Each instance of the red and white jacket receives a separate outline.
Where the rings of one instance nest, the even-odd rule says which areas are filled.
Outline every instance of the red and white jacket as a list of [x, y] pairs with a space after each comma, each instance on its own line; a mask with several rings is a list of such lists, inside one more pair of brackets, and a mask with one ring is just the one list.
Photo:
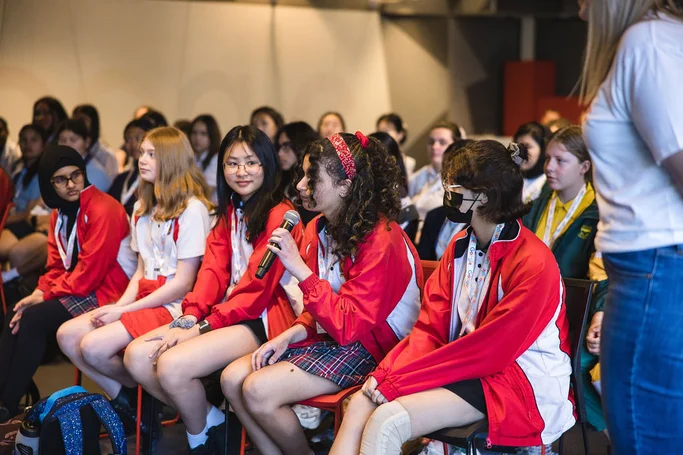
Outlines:
[[[299, 284], [304, 296], [304, 311], [295, 322], [307, 328], [307, 339], [292, 346], [305, 346], [330, 337], [341, 345], [347, 345], [359, 341], [378, 362], [400, 341], [388, 320], [403, 298], [413, 277], [413, 272], [406, 250], [406, 245], [415, 265], [415, 279], [421, 292], [423, 285], [423, 275], [417, 252], [407, 236], [397, 223], [391, 221], [388, 227], [385, 218], [379, 221], [372, 232], [360, 243], [358, 251], [354, 258], [346, 258], [340, 266], [346, 280], [336, 294], [329, 282], [319, 278], [318, 261], [319, 233], [325, 225], [320, 214], [307, 225], [300, 254], [314, 273]], [[318, 334], [316, 322], [328, 333]], [[412, 327], [415, 319], [402, 321], [403, 325], [408, 324]]]
[[44, 301], [65, 296], [87, 297], [94, 290], [100, 306], [117, 301], [125, 290], [129, 282], [129, 278], [121, 264], [120, 248], [129, 248], [120, 244], [129, 236], [130, 227], [125, 210], [121, 204], [112, 197], [90, 185], [80, 193], [80, 209], [75, 226], [79, 251], [77, 264], [72, 271], [66, 271], [58, 250], [54, 233], [58, 215], [57, 209], [52, 211], [48, 236], [48, 245], [47, 272], [39, 279], [38, 288], [44, 292]]
[[[231, 203], [225, 216], [221, 218], [208, 236], [204, 258], [193, 291], [186, 295], [182, 305], [184, 315], [193, 315], [199, 320], [206, 319], [213, 329], [230, 326], [246, 320], [254, 320], [266, 313], [268, 339], [273, 338], [291, 326], [296, 317], [290, 301], [281, 283], [285, 270], [280, 260], [276, 260], [262, 280], [255, 277], [259, 262], [267, 250], [266, 246], [273, 231], [281, 225], [285, 213], [295, 207], [288, 201], [283, 201], [270, 210], [265, 229], [252, 243], [253, 251], [249, 259], [246, 271], [229, 295], [228, 299], [224, 301], [231, 278], [231, 260], [232, 256], [231, 225], [235, 208]], [[302, 228], [300, 222], [292, 230], [292, 236], [299, 246], [302, 236]]]
[[510, 446], [534, 446], [553, 442], [575, 423], [570, 387], [571, 364], [563, 285], [556, 261], [551, 251], [536, 236], [517, 221], [506, 225], [499, 240], [489, 246], [489, 256], [491, 261], [490, 286], [477, 315], [474, 331], [451, 341], [454, 284], [460, 280], [466, 259], [471, 228], [461, 232], [452, 240], [437, 269], [427, 282], [420, 316], [411, 334], [393, 349], [371, 375], [377, 379], [379, 391], [389, 400], [469, 379], [481, 378], [487, 406], [489, 426], [489, 444]]

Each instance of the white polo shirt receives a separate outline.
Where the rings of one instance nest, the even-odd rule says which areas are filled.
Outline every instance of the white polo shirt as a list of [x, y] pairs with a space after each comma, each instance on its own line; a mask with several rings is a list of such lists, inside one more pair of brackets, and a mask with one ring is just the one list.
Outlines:
[[639, 251], [683, 243], [683, 199], [661, 163], [669, 157], [683, 150], [683, 23], [661, 14], [640, 22], [629, 28], [623, 36], [611, 70], [590, 108], [584, 127], [584, 133], [594, 166], [594, 183], [600, 214], [596, 246], [599, 251], [611, 253]]

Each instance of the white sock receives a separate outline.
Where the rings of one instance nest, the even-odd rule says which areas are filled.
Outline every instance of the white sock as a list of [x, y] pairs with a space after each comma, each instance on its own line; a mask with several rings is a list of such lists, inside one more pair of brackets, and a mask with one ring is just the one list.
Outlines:
[[188, 443], [191, 449], [193, 449], [204, 443], [208, 440], [207, 431], [212, 427], [221, 424], [225, 419], [224, 414], [218, 409], [214, 406], [212, 406], [206, 418], [206, 424], [204, 428], [198, 435], [194, 435], [187, 432]]
[[219, 425], [225, 421], [225, 414], [218, 409], [214, 406], [212, 406], [207, 416], [206, 421], [206, 431], [212, 427]]
[[12, 268], [11, 270], [5, 271], [2, 272], [2, 279], [3, 283], [7, 283], [7, 282], [11, 281], [20, 276], [16, 268]]
[[191, 434], [188, 432], [186, 432], [188, 440], [189, 448], [193, 449], [205, 443], [208, 439], [206, 432], [206, 428], [199, 433], [201, 434], [195, 435]]

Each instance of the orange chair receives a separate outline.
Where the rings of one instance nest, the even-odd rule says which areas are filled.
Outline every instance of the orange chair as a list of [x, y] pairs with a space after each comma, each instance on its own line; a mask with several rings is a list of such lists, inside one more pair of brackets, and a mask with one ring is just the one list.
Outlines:
[[427, 280], [433, 273], [437, 268], [439, 264], [439, 261], [436, 261], [420, 260], [423, 271], [425, 283]]

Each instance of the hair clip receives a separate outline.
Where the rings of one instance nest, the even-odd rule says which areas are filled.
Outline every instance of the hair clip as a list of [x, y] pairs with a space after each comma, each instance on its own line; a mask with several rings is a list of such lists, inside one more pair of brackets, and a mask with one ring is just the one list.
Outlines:
[[522, 162], [524, 161], [520, 155], [520, 150], [518, 144], [512, 141], [506, 149], [510, 152], [510, 156], [513, 161], [517, 166], [521, 166]]
[[358, 138], [361, 144], [361, 145], [364, 149], [368, 147], [369, 145], [369, 140], [362, 132], [358, 131], [355, 134], [357, 138]]

